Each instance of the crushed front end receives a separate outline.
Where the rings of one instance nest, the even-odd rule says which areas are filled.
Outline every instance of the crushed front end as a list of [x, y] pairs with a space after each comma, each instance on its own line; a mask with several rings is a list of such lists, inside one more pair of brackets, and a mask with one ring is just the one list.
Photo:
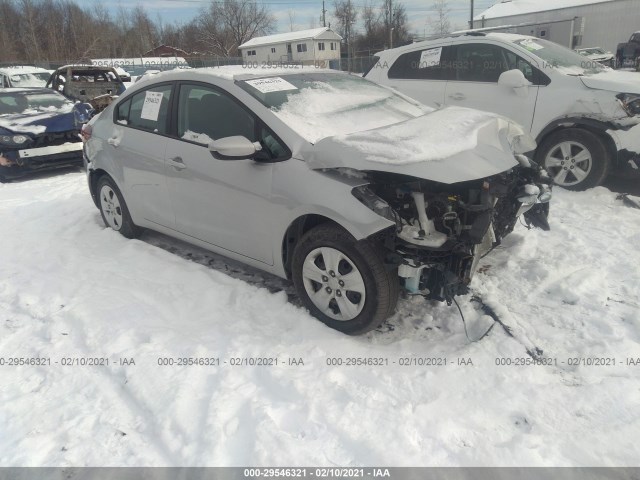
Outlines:
[[549, 229], [547, 218], [551, 196], [551, 180], [543, 169], [523, 156], [516, 156], [521, 164], [506, 172], [482, 179], [454, 184], [445, 184], [394, 174], [375, 172], [368, 172], [369, 184], [354, 189], [353, 194], [361, 202], [382, 216], [394, 222], [395, 226], [378, 234], [376, 239], [383, 244], [387, 253], [386, 262], [393, 267], [397, 266], [401, 284], [410, 294], [418, 294], [430, 299], [451, 303], [456, 295], [466, 294], [481, 257], [501, 243], [502, 239], [512, 232], [520, 217], [529, 226]]

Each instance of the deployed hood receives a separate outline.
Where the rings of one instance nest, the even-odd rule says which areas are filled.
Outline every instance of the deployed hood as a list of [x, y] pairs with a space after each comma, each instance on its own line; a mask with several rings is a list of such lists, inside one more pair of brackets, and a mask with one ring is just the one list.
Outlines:
[[518, 165], [510, 146], [518, 135], [528, 136], [519, 126], [497, 115], [465, 108], [454, 107], [441, 110], [398, 124], [351, 134], [326, 138], [313, 145], [309, 145], [301, 154], [312, 169], [347, 168], [365, 171], [381, 171], [402, 174], [448, 184], [479, 179], [498, 174]]
[[579, 77], [585, 86], [589, 88], [604, 90], [620, 93], [635, 93], [640, 94], [640, 77], [637, 73], [631, 72], [623, 72], [611, 70], [607, 70], [593, 75], [588, 75]]

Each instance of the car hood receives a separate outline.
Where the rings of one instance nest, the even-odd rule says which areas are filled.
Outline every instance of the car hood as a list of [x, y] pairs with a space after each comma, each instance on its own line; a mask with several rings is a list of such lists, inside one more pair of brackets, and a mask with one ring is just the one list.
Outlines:
[[620, 93], [636, 93], [640, 94], [640, 79], [637, 73], [631, 72], [624, 72], [609, 70], [592, 75], [588, 75], [579, 77], [584, 85], [590, 88], [610, 91]]
[[364, 171], [379, 171], [396, 173], [448, 184], [484, 178], [506, 171], [518, 164], [509, 145], [510, 140], [514, 135], [525, 134], [520, 126], [498, 115], [465, 108], [449, 107], [414, 119], [381, 128], [339, 136], [329, 137], [307, 147], [302, 152], [303, 157], [311, 169], [346, 168]]
[[45, 112], [22, 114], [10, 114], [0, 115], [0, 129], [13, 133], [25, 133], [35, 135], [41, 134], [45, 132], [49, 132], [53, 133], [70, 131], [78, 128], [77, 120], [88, 119], [86, 112], [86, 107], [78, 108], [75, 106], [65, 111]]

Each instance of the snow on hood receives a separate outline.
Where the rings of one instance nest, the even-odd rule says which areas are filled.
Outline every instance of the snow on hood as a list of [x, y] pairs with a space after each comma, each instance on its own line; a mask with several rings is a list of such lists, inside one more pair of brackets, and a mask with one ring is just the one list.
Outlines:
[[383, 171], [409, 175], [448, 184], [478, 179], [504, 172], [517, 164], [507, 140], [507, 135], [524, 133], [521, 127], [498, 115], [460, 107], [450, 107], [408, 121], [376, 129], [323, 139], [302, 154], [311, 168], [317, 169], [342, 167], [365, 171]]
[[581, 81], [589, 88], [604, 90], [621, 93], [635, 93], [640, 94], [640, 77], [637, 73], [616, 71], [610, 69], [593, 75], [581, 76]]
[[14, 133], [28, 133], [36, 135], [40, 134], [46, 131], [51, 124], [52, 120], [63, 115], [72, 115], [74, 104], [69, 102], [62, 108], [56, 108], [52, 107], [43, 109], [29, 109], [17, 114], [8, 114], [0, 115], [0, 128], [8, 130]]

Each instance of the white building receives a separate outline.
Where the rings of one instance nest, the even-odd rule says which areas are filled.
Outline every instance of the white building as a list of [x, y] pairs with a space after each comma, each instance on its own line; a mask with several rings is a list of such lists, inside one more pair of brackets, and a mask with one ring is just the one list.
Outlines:
[[316, 64], [321, 67], [329, 67], [329, 60], [340, 60], [340, 48], [342, 37], [326, 27], [314, 29], [257, 37], [250, 40], [239, 46], [241, 53], [244, 62], [259, 63], [269, 62], [276, 63], [301, 62], [305, 64]]
[[553, 41], [571, 48], [590, 47], [602, 47], [615, 53], [618, 43], [627, 42], [632, 33], [640, 29], [640, 0], [501, 0], [474, 18], [474, 28], [505, 26], [512, 26], [507, 31], [535, 36]]

